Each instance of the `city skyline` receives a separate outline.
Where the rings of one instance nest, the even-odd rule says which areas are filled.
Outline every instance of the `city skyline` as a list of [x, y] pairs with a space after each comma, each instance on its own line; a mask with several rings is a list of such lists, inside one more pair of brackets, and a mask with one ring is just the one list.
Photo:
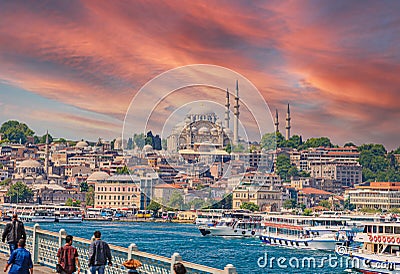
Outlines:
[[397, 105], [400, 81], [396, 74], [399, 69], [399, 59], [400, 3], [387, 1], [281, 2], [274, 1], [250, 3], [244, 1], [211, 3], [199, 2], [102, 2], [98, 1], [36, 2], [1, 1], [0, 23], [0, 118], [2, 122], [14, 119], [25, 123], [39, 135], [44, 135], [47, 128], [53, 136], [80, 139], [97, 140], [99, 136], [110, 139], [121, 135], [124, 116], [133, 97], [144, 84], [164, 71], [191, 64], [212, 64], [225, 67], [242, 74], [256, 86], [271, 109], [272, 117], [278, 108], [283, 129], [286, 106], [290, 103], [292, 118], [292, 134], [302, 135], [304, 139], [321, 136], [329, 136], [333, 143], [341, 145], [351, 141], [359, 145], [363, 143], [383, 143], [389, 150], [398, 148], [400, 109]]

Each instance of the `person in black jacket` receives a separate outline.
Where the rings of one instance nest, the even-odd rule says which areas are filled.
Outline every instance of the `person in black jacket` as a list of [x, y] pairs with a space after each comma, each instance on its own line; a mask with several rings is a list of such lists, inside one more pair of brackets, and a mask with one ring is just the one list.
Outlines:
[[106, 242], [101, 240], [101, 232], [99, 231], [95, 231], [94, 234], [94, 240], [91, 244], [89, 248], [89, 263], [90, 271], [92, 274], [96, 274], [96, 272], [99, 274], [104, 274], [105, 270], [105, 266], [107, 265], [107, 260], [109, 266], [112, 266], [112, 261], [111, 252], [109, 246]]
[[26, 240], [26, 234], [24, 226], [22, 222], [18, 220], [18, 218], [17, 214], [13, 214], [12, 219], [12, 221], [8, 223], [7, 224], [4, 229], [2, 236], [2, 242], [5, 242], [6, 238], [9, 245], [10, 249], [10, 255], [12, 254], [15, 249], [17, 249], [17, 245], [19, 240], [22, 239]]

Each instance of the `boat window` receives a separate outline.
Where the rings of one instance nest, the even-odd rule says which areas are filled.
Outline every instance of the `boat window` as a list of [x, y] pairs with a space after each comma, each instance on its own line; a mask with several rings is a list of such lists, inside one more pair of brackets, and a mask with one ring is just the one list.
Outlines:
[[379, 226], [379, 233], [383, 233], [383, 226]]
[[393, 234], [393, 227], [391, 226], [386, 226], [385, 229], [385, 233], [392, 234]]
[[373, 233], [377, 233], [377, 226], [373, 226]]
[[400, 234], [400, 226], [395, 226], [394, 229], [394, 233], [396, 234]]

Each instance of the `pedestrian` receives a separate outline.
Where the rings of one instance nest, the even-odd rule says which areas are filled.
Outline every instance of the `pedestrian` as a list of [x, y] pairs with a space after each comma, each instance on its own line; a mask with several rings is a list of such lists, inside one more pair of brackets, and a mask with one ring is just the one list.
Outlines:
[[25, 248], [25, 241], [24, 239], [20, 239], [17, 244], [17, 248], [11, 255], [4, 269], [4, 272], [7, 272], [8, 269], [11, 264], [11, 266], [9, 273], [10, 274], [33, 274], [33, 264], [31, 256], [31, 253], [26, 249]]
[[107, 265], [107, 261], [109, 266], [112, 266], [112, 261], [111, 252], [109, 246], [105, 241], [101, 240], [101, 232], [99, 231], [95, 231], [94, 234], [94, 240], [91, 244], [89, 250], [89, 263], [90, 271], [92, 274], [96, 274], [96, 272], [99, 274], [104, 274], [105, 270], [105, 266]]
[[18, 218], [17, 214], [13, 214], [11, 222], [7, 223], [7, 224], [4, 229], [2, 236], [2, 242], [5, 242], [6, 238], [10, 249], [10, 255], [12, 254], [15, 249], [17, 249], [17, 245], [20, 239], [22, 239], [26, 240], [26, 234], [24, 226], [22, 222], [18, 220]]
[[133, 259], [129, 259], [131, 260], [126, 260], [123, 264], [128, 270], [127, 274], [139, 274], [139, 272], [137, 270], [138, 267], [142, 266], [141, 262], [137, 260]]
[[183, 274], [187, 273], [187, 271], [185, 267], [182, 263], [178, 262], [179, 263], [175, 263], [173, 267], [175, 274]]
[[62, 269], [60, 273], [65, 274], [71, 274], [75, 272], [80, 273], [80, 263], [78, 257], [78, 253], [76, 248], [72, 246], [73, 239], [73, 235], [67, 235], [66, 238], [66, 243], [64, 246], [60, 247], [57, 253], [58, 260], [58, 264], [61, 265]]

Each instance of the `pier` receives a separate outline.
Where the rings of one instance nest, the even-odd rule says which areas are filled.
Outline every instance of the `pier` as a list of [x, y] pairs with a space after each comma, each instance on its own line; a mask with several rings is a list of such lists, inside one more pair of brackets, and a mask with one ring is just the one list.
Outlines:
[[[125, 260], [133, 258], [139, 260], [143, 265], [138, 269], [139, 273], [154, 274], [168, 274], [173, 273], [172, 266], [177, 262], [183, 262], [189, 274], [207, 274], [211, 273], [220, 274], [237, 274], [236, 268], [230, 264], [226, 265], [223, 269], [217, 269], [185, 261], [178, 253], [174, 253], [171, 257], [160, 256], [144, 252], [138, 250], [137, 246], [133, 242], [128, 248], [109, 244], [113, 259], [113, 267], [106, 267], [106, 273], [114, 274], [127, 273], [127, 269], [122, 265]], [[67, 232], [62, 228], [59, 233], [41, 229], [39, 224], [35, 224], [34, 227], [25, 227], [27, 236], [26, 247], [32, 254], [32, 259], [36, 269], [40, 271], [36, 273], [54, 273], [57, 260], [56, 254], [59, 248], [65, 244], [65, 239]], [[88, 263], [88, 256], [91, 240], [74, 236], [73, 246], [77, 248], [81, 267], [81, 273], [90, 273]], [[0, 253], [9, 254], [9, 248], [7, 243], [0, 243]], [[0, 221], [0, 233], [3, 232], [6, 223]], [[0, 261], [3, 265], [4, 263], [3, 257]]]

